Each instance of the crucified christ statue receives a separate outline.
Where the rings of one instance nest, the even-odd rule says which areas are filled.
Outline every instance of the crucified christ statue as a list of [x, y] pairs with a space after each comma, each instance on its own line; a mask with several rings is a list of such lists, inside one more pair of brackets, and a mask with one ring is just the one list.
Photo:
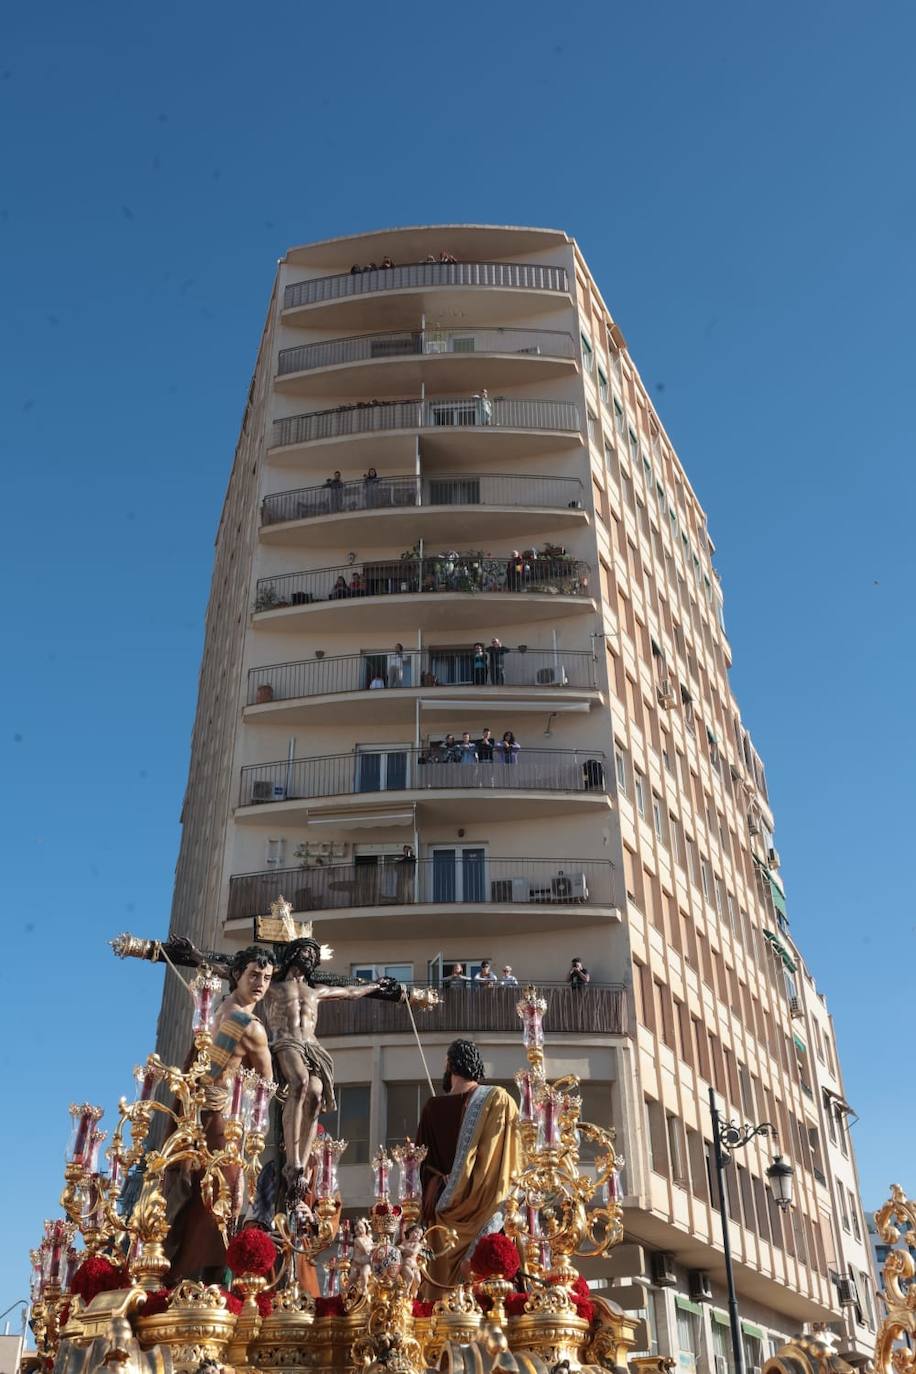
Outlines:
[[309, 936], [293, 940], [279, 953], [279, 964], [261, 1007], [270, 1035], [271, 1049], [289, 1092], [283, 1109], [283, 1134], [286, 1159], [284, 1173], [291, 1192], [303, 1192], [319, 1114], [335, 1107], [333, 1061], [315, 1036], [319, 1005], [324, 1000], [352, 1000], [370, 996], [399, 1001], [403, 994], [400, 984], [389, 978], [358, 985], [315, 984], [314, 975], [321, 958], [321, 945]]

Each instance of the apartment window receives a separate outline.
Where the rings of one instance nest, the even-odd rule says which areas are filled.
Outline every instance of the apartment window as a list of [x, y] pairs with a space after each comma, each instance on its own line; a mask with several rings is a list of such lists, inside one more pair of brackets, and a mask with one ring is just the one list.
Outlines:
[[[416, 1133], [416, 1129], [422, 1107], [430, 1096], [428, 1084], [424, 1082], [388, 1082], [386, 1086], [387, 1105], [386, 1120], [386, 1145], [390, 1146], [403, 1141], [408, 1135], [412, 1140]], [[349, 1149], [346, 1156], [349, 1160]]]
[[[613, 1107], [612, 1099], [613, 1085], [608, 1081], [587, 1081], [580, 1084], [579, 1095], [582, 1101], [581, 1120], [609, 1129], [612, 1125]], [[580, 1147], [580, 1159], [584, 1162], [594, 1162], [600, 1147], [582, 1139]]]
[[743, 1334], [743, 1343], [745, 1359], [745, 1367], [749, 1374], [753, 1374], [761, 1369], [763, 1363], [762, 1342], [758, 1337], [750, 1334], [745, 1330]]
[[734, 1364], [729, 1322], [727, 1315], [713, 1311], [712, 1316], [712, 1338], [715, 1374], [733, 1374]]
[[841, 1222], [843, 1228], [848, 1234], [850, 1231], [850, 1225], [844, 1186], [840, 1185], [837, 1190], [839, 1199]]
[[850, 1215], [852, 1226], [852, 1230], [856, 1240], [861, 1241], [862, 1238], [857, 1205], [854, 1194], [850, 1190], [849, 1195], [849, 1201]]
[[666, 1120], [668, 1151], [673, 1182], [677, 1185], [684, 1188], [688, 1186], [688, 1174], [685, 1148], [683, 1138], [683, 1127], [678, 1117], [673, 1114], [667, 1114]]
[[582, 332], [581, 336], [583, 371], [591, 373], [593, 366], [593, 349], [591, 344], [586, 335]]
[[692, 883], [696, 886], [697, 880], [697, 850], [695, 841], [688, 833], [685, 838], [687, 861], [687, 869], [689, 877]]
[[635, 471], [637, 471], [639, 450], [638, 440], [636, 435], [632, 428], [628, 427], [627, 434], [630, 457]]
[[645, 782], [644, 775], [640, 772], [638, 768], [634, 768], [634, 789], [637, 808], [640, 816], [645, 817], [646, 813]]
[[604, 448], [605, 462], [605, 466], [607, 470], [614, 479], [619, 482], [619, 470], [615, 450], [605, 442]]
[[614, 396], [613, 401], [615, 424], [616, 430], [622, 439], [625, 432], [625, 423], [623, 410], [621, 405], [616, 396]]
[[626, 761], [625, 754], [619, 747], [615, 747], [615, 767], [617, 783], [619, 790], [628, 796]]
[[709, 1201], [709, 1195], [704, 1146], [703, 1138], [699, 1132], [687, 1126], [686, 1133], [691, 1185], [691, 1190], [695, 1196], [705, 1201]]
[[598, 426], [597, 417], [589, 409], [587, 412], [587, 425], [588, 437], [591, 442], [596, 443], [598, 436]]
[[675, 1295], [679, 1356], [678, 1367], [689, 1372], [696, 1369], [698, 1346], [698, 1320], [692, 1303], [687, 1307], [687, 1300]]
[[746, 1066], [738, 1060], [738, 1073], [742, 1110], [749, 1119], [753, 1119], [756, 1113], [750, 1075]]
[[657, 794], [653, 792], [652, 798], [653, 823], [656, 836], [659, 841], [665, 843], [663, 802]]
[[603, 404], [607, 406], [609, 402], [609, 392], [608, 379], [599, 365], [597, 371], [599, 396]]
[[654, 1012], [655, 1012], [656, 1032], [668, 1047], [673, 1047], [673, 1035], [671, 1010], [665, 985], [657, 980], [653, 980]]
[[663, 1175], [667, 1173], [665, 1115], [660, 1103], [646, 1096], [644, 1100], [647, 1122], [647, 1137], [650, 1168], [655, 1172]]
[[412, 983], [414, 978], [414, 965], [410, 963], [395, 963], [378, 965], [351, 964], [351, 977], [367, 982], [374, 982], [384, 977], [390, 977], [402, 983]]
[[[322, 1114], [319, 1118], [320, 1125], [335, 1139], [344, 1139], [348, 1140], [347, 1162], [351, 1164], [368, 1164], [369, 1155], [370, 1086], [366, 1084], [338, 1084], [334, 1087], [338, 1106], [333, 1110]], [[413, 1140], [419, 1116], [418, 1109], [412, 1123], [397, 1137], [402, 1140], [407, 1133]], [[429, 1096], [428, 1084], [423, 1083], [424, 1103]]]
[[709, 863], [705, 857], [701, 856], [700, 866], [701, 882], [701, 886], [703, 894], [707, 901], [712, 901], [712, 886], [711, 871]]
[[684, 856], [683, 834], [679, 818], [673, 812], [669, 812], [668, 821], [670, 840], [670, 846], [675, 862], [683, 868]]
[[693, 701], [690, 693], [684, 685], [680, 683], [680, 688], [681, 700], [684, 713], [685, 724], [690, 731], [694, 733], [695, 727], [695, 721]]

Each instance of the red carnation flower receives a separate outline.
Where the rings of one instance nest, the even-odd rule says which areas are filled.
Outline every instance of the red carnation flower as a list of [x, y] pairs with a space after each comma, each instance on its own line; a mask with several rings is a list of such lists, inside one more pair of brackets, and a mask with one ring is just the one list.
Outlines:
[[82, 1298], [83, 1302], [87, 1305], [100, 1293], [122, 1289], [130, 1286], [130, 1280], [126, 1270], [103, 1257], [93, 1256], [83, 1261], [74, 1274], [71, 1284], [71, 1291]]
[[505, 1300], [505, 1308], [508, 1316], [517, 1316], [522, 1315], [528, 1298], [528, 1294], [524, 1292], [515, 1292], [509, 1294]]
[[519, 1270], [521, 1262], [516, 1245], [502, 1232], [484, 1236], [478, 1241], [470, 1260], [470, 1266], [473, 1273], [480, 1278], [499, 1276], [511, 1280]]
[[60, 1330], [64, 1329], [69, 1321], [71, 1305], [68, 1301], [62, 1307], [60, 1311], [58, 1321]]
[[236, 1235], [227, 1247], [226, 1262], [234, 1275], [251, 1274], [263, 1276], [270, 1272], [277, 1260], [277, 1248], [267, 1233], [255, 1226], [248, 1226]]
[[243, 1299], [223, 1286], [220, 1291], [226, 1302], [227, 1309], [232, 1315], [237, 1316], [241, 1313], [243, 1306]]
[[590, 1324], [594, 1320], [595, 1310], [594, 1305], [590, 1300], [575, 1293], [571, 1293], [571, 1298], [576, 1310], [577, 1316], [584, 1320]]
[[318, 1297], [316, 1300], [316, 1317], [331, 1316], [344, 1316], [345, 1312], [343, 1298], [340, 1294], [335, 1296]]
[[427, 1318], [432, 1316], [435, 1303], [432, 1301], [421, 1300], [415, 1298], [412, 1303], [412, 1315], [416, 1318]]
[[571, 1293], [585, 1299], [590, 1299], [590, 1290], [587, 1282], [580, 1274], [570, 1287]]
[[139, 1316], [144, 1317], [158, 1315], [166, 1311], [172, 1295], [171, 1290], [164, 1288], [147, 1293], [146, 1301], [138, 1311]]

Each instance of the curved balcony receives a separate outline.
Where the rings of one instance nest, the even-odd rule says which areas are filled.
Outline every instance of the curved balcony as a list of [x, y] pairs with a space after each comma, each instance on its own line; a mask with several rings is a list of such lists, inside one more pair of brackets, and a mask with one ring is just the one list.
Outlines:
[[275, 386], [286, 393], [318, 396], [351, 394], [354, 389], [376, 395], [403, 393], [405, 387], [424, 385], [446, 391], [472, 390], [482, 384], [491, 388], [571, 375], [577, 368], [575, 341], [567, 331], [469, 327], [465, 328], [394, 330], [317, 342], [280, 350]]
[[324, 803], [334, 802], [331, 811], [371, 809], [380, 802], [419, 807], [432, 818], [467, 817], [469, 806], [478, 818], [482, 807], [494, 815], [505, 814], [505, 796], [513, 794], [512, 819], [527, 815], [562, 813], [572, 805], [588, 809], [607, 805], [607, 785], [603, 755], [589, 750], [520, 750], [513, 765], [500, 761], [463, 763], [448, 761], [448, 749], [441, 743], [422, 748], [395, 745], [367, 748], [343, 754], [279, 761], [242, 768], [238, 818], [277, 824], [278, 812], [290, 821], [330, 809]]
[[496, 443], [499, 453], [514, 457], [553, 452], [564, 443], [582, 444], [577, 407], [573, 403], [555, 400], [490, 398], [475, 394], [434, 399], [403, 399], [349, 404], [274, 420], [272, 461], [295, 461], [305, 450], [311, 458], [335, 465], [340, 444], [363, 439], [372, 439], [372, 463], [380, 469], [395, 462], [405, 467], [414, 462], [417, 434], [421, 433], [426, 457], [449, 457], [462, 462], [487, 457]]
[[[536, 708], [547, 711], [584, 710], [599, 702], [594, 655], [589, 651], [507, 648], [494, 664], [476, 668], [472, 649], [460, 646], [404, 652], [400, 661], [386, 651], [330, 657], [253, 668], [249, 671], [246, 720], [288, 723], [347, 723], [363, 720], [370, 705], [374, 722], [413, 725], [417, 700], [425, 713], [466, 710], [469, 699], [492, 714]], [[365, 698], [368, 690], [375, 692], [369, 704]], [[486, 644], [490, 636], [482, 633], [481, 642]]]
[[377, 933], [381, 915], [387, 932], [397, 928], [398, 934], [429, 933], [433, 921], [452, 924], [459, 915], [463, 930], [489, 931], [497, 927], [517, 932], [555, 929], [564, 922], [576, 927], [620, 918], [613, 905], [613, 865], [606, 861], [567, 859], [491, 858], [481, 849], [478, 859], [443, 847], [438, 854], [409, 866], [393, 861], [292, 868], [232, 876], [230, 880], [227, 921], [248, 920], [268, 910], [272, 902], [282, 896], [290, 900], [297, 915], [321, 913], [322, 922], [346, 923], [346, 937]]
[[486, 535], [522, 538], [545, 531], [580, 527], [589, 519], [582, 507], [582, 484], [577, 478], [516, 474], [436, 474], [419, 478], [412, 476], [382, 477], [370, 484], [362, 480], [312, 486], [265, 496], [261, 511], [261, 539], [274, 544], [337, 547], [362, 537], [370, 544], [414, 542], [418, 539], [462, 541]]
[[477, 597], [487, 597], [489, 624], [522, 623], [594, 612], [595, 604], [588, 592], [588, 565], [572, 558], [540, 558], [524, 564], [521, 573], [511, 557], [458, 552], [419, 559], [374, 560], [258, 579], [254, 610], [257, 624], [280, 630], [297, 630], [308, 624], [364, 629], [432, 629], [448, 624], [451, 629], [477, 628], [483, 616]]
[[424, 262], [319, 277], [288, 284], [284, 291], [282, 318], [285, 323], [318, 327], [323, 322], [345, 318], [356, 327], [369, 326], [409, 327], [423, 314], [441, 320], [458, 298], [461, 310], [484, 324], [529, 317], [570, 303], [568, 276], [564, 268], [535, 263], [486, 262], [435, 262]]
[[[591, 983], [578, 991], [563, 983], [538, 981], [537, 986], [548, 1002], [544, 1025], [550, 1035], [626, 1036], [630, 1034], [626, 990], [621, 984]], [[440, 1005], [423, 1014], [422, 1026], [425, 1033], [505, 1033], [517, 1038], [520, 1030], [516, 1008], [520, 987], [472, 986], [440, 989]], [[405, 1004], [362, 998], [351, 1001], [323, 1001], [318, 1019], [318, 1033], [323, 1040], [339, 1036], [361, 1035], [386, 1038], [394, 1033], [413, 1034]], [[523, 968], [519, 967], [520, 981], [525, 981]]]

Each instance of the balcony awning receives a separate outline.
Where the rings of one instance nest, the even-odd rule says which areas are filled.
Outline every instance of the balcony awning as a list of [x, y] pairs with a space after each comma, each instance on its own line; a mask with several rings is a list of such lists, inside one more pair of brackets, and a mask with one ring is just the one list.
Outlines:
[[[542, 699], [536, 702], [526, 701], [514, 701], [511, 708], [513, 713], [532, 712], [543, 714], [547, 711], [554, 714], [573, 712], [584, 713], [590, 711], [590, 704], [586, 702], [568, 702]], [[453, 712], [467, 712], [478, 713], [483, 709], [480, 697], [472, 697], [464, 699], [435, 697], [422, 697], [419, 703], [423, 710], [441, 710]]]
[[804, 1041], [795, 1033], [793, 1033], [793, 1041], [796, 1048], [801, 1054], [807, 1054], [807, 1047]]
[[713, 1321], [723, 1326], [730, 1327], [730, 1319], [727, 1313], [718, 1309], [713, 1308], [711, 1311], [711, 1317]]
[[784, 918], [788, 919], [786, 900], [784, 894], [771, 875], [767, 871], [767, 875], [775, 908]]
[[743, 1333], [761, 1341], [765, 1339], [765, 1334], [762, 1328], [754, 1324], [747, 1320], [741, 1319], [741, 1326]]
[[307, 823], [310, 827], [321, 826], [355, 828], [374, 828], [396, 826], [413, 826], [415, 821], [414, 811], [410, 808], [395, 811], [355, 812], [309, 814]]
[[702, 1309], [700, 1305], [686, 1298], [679, 1294], [675, 1294], [675, 1304], [678, 1309], [692, 1314], [702, 1318]]
[[794, 974], [797, 969], [797, 965], [789, 953], [776, 935], [768, 929], [764, 928], [763, 934], [770, 944], [780, 957], [786, 969]]

